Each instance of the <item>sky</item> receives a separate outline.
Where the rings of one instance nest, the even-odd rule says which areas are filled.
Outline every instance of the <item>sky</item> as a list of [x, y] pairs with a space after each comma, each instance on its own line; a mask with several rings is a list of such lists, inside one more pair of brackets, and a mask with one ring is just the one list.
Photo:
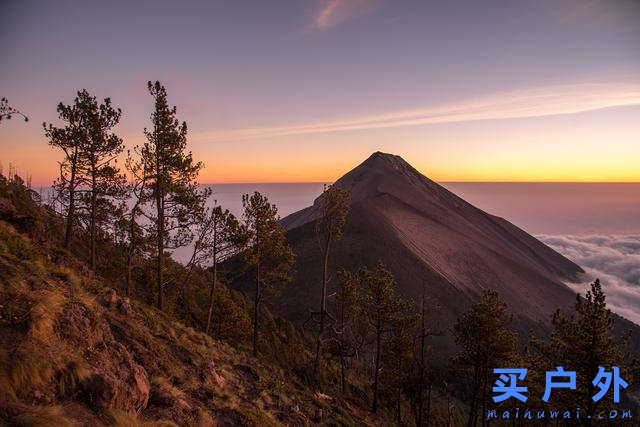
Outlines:
[[0, 123], [0, 160], [6, 168], [10, 162], [22, 175], [30, 175], [34, 184], [48, 184], [56, 176], [60, 154], [48, 146], [42, 131], [42, 121], [57, 123], [56, 103], [71, 103], [76, 91], [85, 88], [99, 98], [110, 97], [124, 112], [116, 131], [130, 148], [144, 142], [143, 129], [148, 126], [153, 101], [145, 88], [147, 80], [159, 80], [167, 87], [170, 103], [178, 106], [178, 117], [189, 124], [189, 148], [205, 165], [200, 178], [204, 183], [333, 181], [377, 150], [399, 154], [430, 178], [439, 181], [640, 181], [640, 1], [634, 0], [502, 0], [440, 2], [375, 0], [179, 1], [36, 1], [0, 2], [0, 94], [29, 116], [30, 122], [15, 120]]

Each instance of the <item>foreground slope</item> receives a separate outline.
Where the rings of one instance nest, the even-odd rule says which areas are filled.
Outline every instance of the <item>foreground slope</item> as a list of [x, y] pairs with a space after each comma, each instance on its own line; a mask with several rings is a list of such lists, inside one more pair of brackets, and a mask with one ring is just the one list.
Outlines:
[[[423, 285], [431, 307], [439, 306], [438, 313], [431, 313], [447, 325], [486, 289], [496, 289], [511, 308], [523, 328], [529, 328], [541, 320], [549, 319], [554, 310], [572, 303], [576, 295], [561, 282], [575, 279], [582, 271], [580, 267], [506, 220], [489, 214], [473, 206], [424, 176], [398, 156], [377, 152], [334, 184], [351, 192], [351, 209], [344, 238], [334, 246], [332, 270], [370, 265], [381, 259], [389, 268], [396, 278], [401, 294], [419, 301]], [[305, 273], [298, 276], [296, 285], [290, 288], [291, 295], [281, 310], [297, 320], [305, 319], [309, 308], [315, 307], [319, 299], [318, 286], [321, 277], [317, 244], [313, 232], [313, 221], [317, 216], [320, 199], [312, 206], [282, 219], [297, 255], [298, 270]]]
[[122, 297], [66, 252], [54, 249], [43, 251], [7, 222], [0, 220], [0, 424], [32, 426], [171, 425], [211, 426], [216, 425], [308, 425], [322, 412], [324, 422], [372, 425], [376, 423], [367, 412], [356, 405], [319, 393], [286, 374], [282, 369], [250, 356], [208, 336], [169, 319], [162, 313], [142, 303]]

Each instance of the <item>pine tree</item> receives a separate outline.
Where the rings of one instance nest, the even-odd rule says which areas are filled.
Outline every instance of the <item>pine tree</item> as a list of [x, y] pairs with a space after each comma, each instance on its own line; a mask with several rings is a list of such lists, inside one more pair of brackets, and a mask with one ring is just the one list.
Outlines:
[[257, 191], [251, 197], [247, 194], [243, 196], [244, 218], [248, 237], [248, 249], [244, 254], [249, 264], [255, 268], [255, 284], [252, 346], [254, 355], [258, 354], [259, 319], [263, 288], [272, 289], [279, 285], [292, 281], [292, 271], [294, 260], [294, 254], [286, 239], [284, 231], [280, 225], [276, 206], [269, 203], [268, 199]]
[[134, 158], [128, 150], [126, 163], [126, 167], [130, 175], [130, 178], [126, 188], [128, 197], [132, 203], [125, 217], [123, 217], [121, 222], [126, 245], [125, 274], [125, 292], [127, 296], [131, 296], [133, 284], [131, 276], [135, 258], [139, 259], [148, 247], [145, 229], [140, 223], [138, 219], [144, 214], [142, 209], [146, 202], [148, 196], [144, 164], [140, 158]]
[[554, 391], [553, 398], [556, 402], [564, 400], [582, 408], [586, 425], [590, 425], [593, 417], [607, 401], [611, 404], [611, 392], [596, 403], [592, 398], [598, 392], [592, 382], [601, 366], [610, 371], [612, 366], [620, 367], [622, 377], [630, 375], [635, 366], [635, 361], [631, 360], [628, 350], [628, 334], [618, 337], [614, 335], [614, 318], [606, 303], [606, 296], [598, 279], [590, 287], [585, 296], [577, 295], [573, 312], [568, 315], [559, 310], [552, 317], [553, 330], [549, 343], [539, 341], [534, 343], [538, 355], [547, 362], [547, 367], [563, 366], [565, 370], [576, 372], [576, 390], [567, 395], [560, 390]]
[[193, 254], [189, 264], [202, 266], [206, 264], [211, 266], [212, 274], [210, 289], [205, 332], [209, 333], [211, 325], [216, 287], [218, 280], [218, 267], [220, 262], [240, 252], [246, 245], [247, 236], [246, 227], [238, 221], [236, 217], [227, 210], [223, 210], [221, 206], [217, 205], [207, 211], [197, 229]]
[[86, 167], [86, 158], [82, 156], [82, 145], [89, 137], [85, 123], [85, 117], [79, 105], [79, 98], [75, 98], [73, 105], [58, 104], [57, 111], [60, 119], [67, 124], [62, 127], [57, 127], [52, 124], [43, 123], [44, 132], [51, 146], [60, 149], [64, 155], [63, 160], [59, 162], [60, 175], [54, 182], [55, 199], [62, 204], [66, 218], [64, 247], [69, 249], [73, 234], [73, 229], [77, 220], [77, 204], [81, 189], [81, 184]]
[[470, 376], [470, 410], [467, 423], [469, 427], [477, 425], [479, 415], [483, 422], [489, 397], [489, 390], [494, 368], [517, 363], [518, 356], [517, 341], [517, 333], [510, 329], [512, 317], [507, 310], [507, 305], [501, 301], [497, 292], [493, 291], [485, 291], [480, 302], [472, 306], [454, 325], [454, 333], [455, 343], [459, 345], [461, 349], [454, 359], [454, 365]]
[[406, 389], [406, 385], [410, 378], [409, 364], [413, 354], [414, 332], [416, 324], [415, 308], [413, 305], [402, 300], [398, 300], [396, 304], [396, 308], [391, 318], [390, 327], [391, 332], [385, 343], [384, 351], [387, 355], [388, 363], [386, 384], [394, 398], [394, 402], [396, 422], [401, 426], [402, 422], [401, 406], [403, 390]]
[[112, 214], [117, 209], [112, 199], [124, 196], [124, 177], [116, 166], [117, 156], [123, 151], [123, 141], [110, 131], [117, 124], [121, 116], [121, 110], [112, 108], [110, 98], [105, 98], [101, 105], [86, 89], [77, 92], [72, 105], [59, 104], [57, 108], [60, 119], [67, 123], [64, 127], [56, 127], [50, 124], [43, 123], [45, 135], [49, 140], [50, 145], [61, 149], [66, 156], [60, 164], [60, 176], [54, 184], [57, 194], [57, 198], [67, 209], [67, 220], [64, 246], [69, 247], [73, 231], [73, 227], [77, 219], [84, 219], [88, 227], [90, 250], [89, 259], [91, 268], [96, 269], [96, 239], [100, 227], [112, 219]]
[[364, 291], [362, 302], [362, 316], [366, 326], [370, 332], [374, 345], [374, 361], [372, 401], [372, 412], [377, 412], [379, 405], [379, 386], [380, 372], [383, 361], [382, 355], [383, 344], [391, 332], [391, 324], [400, 307], [400, 300], [396, 294], [394, 278], [382, 262], [378, 262], [375, 270], [371, 271], [365, 268], [359, 270], [359, 281]]
[[340, 270], [337, 275], [337, 287], [335, 297], [336, 323], [332, 329], [332, 339], [329, 340], [328, 351], [340, 360], [340, 381], [342, 394], [345, 394], [347, 381], [346, 375], [347, 367], [347, 361], [356, 356], [364, 344], [363, 334], [358, 321], [360, 317], [361, 303], [362, 294], [357, 278], [351, 271], [344, 270]]
[[74, 102], [82, 118], [82, 123], [85, 128], [86, 139], [81, 141], [81, 149], [79, 155], [85, 160], [81, 163], [87, 168], [79, 176], [86, 181], [87, 191], [83, 193], [83, 200], [88, 219], [90, 251], [90, 266], [94, 271], [96, 267], [96, 239], [101, 223], [108, 221], [111, 213], [116, 210], [112, 198], [122, 198], [125, 193], [125, 178], [116, 165], [118, 155], [124, 150], [123, 140], [110, 131], [118, 124], [121, 116], [121, 110], [113, 108], [109, 98], [105, 98], [101, 104], [85, 90], [78, 92], [77, 97]]
[[321, 299], [318, 313], [319, 317], [319, 330], [316, 339], [316, 349], [313, 372], [314, 377], [316, 378], [321, 361], [322, 344], [327, 318], [327, 288], [329, 280], [328, 274], [329, 260], [332, 243], [341, 239], [348, 215], [350, 196], [348, 191], [332, 185], [325, 188], [320, 198], [321, 213], [315, 224], [315, 231], [318, 243], [321, 250], [323, 265], [323, 270], [321, 288]]
[[199, 191], [196, 179], [203, 165], [199, 162], [194, 162], [191, 152], [187, 151], [187, 122], [179, 122], [176, 117], [177, 109], [168, 105], [166, 88], [157, 81], [153, 83], [148, 81], [148, 89], [154, 100], [154, 110], [151, 116], [152, 128], [143, 130], [148, 141], [138, 149], [143, 165], [148, 194], [144, 200], [153, 200], [153, 208], [149, 216], [154, 225], [153, 231], [156, 242], [156, 272], [157, 304], [159, 310], [164, 308], [164, 288], [163, 265], [165, 250], [178, 248], [189, 243], [193, 239], [189, 228], [202, 213], [207, 195], [207, 191]]
[[405, 385], [405, 391], [412, 407], [414, 419], [417, 426], [430, 425], [431, 407], [431, 395], [434, 379], [434, 373], [429, 364], [427, 354], [430, 349], [427, 339], [434, 336], [441, 336], [443, 332], [439, 325], [431, 322], [427, 323], [427, 314], [426, 283], [422, 287], [420, 310], [420, 314], [415, 325], [414, 334], [414, 340], [417, 344], [416, 352], [413, 362], [413, 368], [409, 368], [409, 373], [407, 381]]

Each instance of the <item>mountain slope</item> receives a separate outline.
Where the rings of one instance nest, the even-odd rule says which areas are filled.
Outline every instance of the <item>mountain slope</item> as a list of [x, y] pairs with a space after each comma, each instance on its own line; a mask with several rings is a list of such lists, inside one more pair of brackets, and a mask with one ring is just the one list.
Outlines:
[[162, 313], [140, 302], [121, 297], [77, 261], [70, 259], [63, 261], [52, 252], [43, 253], [9, 224], [0, 219], [0, 425], [39, 426], [97, 426], [106, 425], [129, 426], [211, 426], [240, 425], [253, 426], [308, 425], [321, 413], [326, 423], [375, 425], [383, 422], [355, 403], [323, 394], [305, 385], [282, 369], [172, 320]]
[[[332, 268], [356, 268], [361, 265], [371, 265], [381, 258], [395, 275], [401, 294], [419, 300], [423, 284], [431, 306], [442, 307], [434, 316], [447, 324], [480, 295], [483, 289], [497, 289], [525, 328], [549, 318], [554, 310], [574, 302], [574, 293], [561, 281], [574, 279], [582, 272], [581, 268], [508, 221], [491, 215], [473, 206], [424, 176], [398, 156], [377, 152], [334, 184], [351, 192], [351, 209], [344, 239], [335, 245]], [[313, 221], [317, 216], [320, 200], [316, 199], [314, 205], [282, 219], [297, 255], [298, 271], [304, 272], [289, 290], [294, 295], [286, 300], [282, 311], [298, 320], [305, 318], [308, 308], [317, 306], [320, 275], [318, 250], [313, 233]]]

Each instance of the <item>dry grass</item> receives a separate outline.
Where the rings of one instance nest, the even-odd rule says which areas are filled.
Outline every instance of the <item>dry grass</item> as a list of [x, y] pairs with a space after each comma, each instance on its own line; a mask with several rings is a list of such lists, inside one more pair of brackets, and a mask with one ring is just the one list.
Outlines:
[[81, 283], [80, 277], [73, 270], [66, 266], [62, 265], [56, 265], [51, 268], [50, 273], [52, 276], [57, 278], [68, 284], [77, 285]]
[[109, 424], [115, 427], [177, 427], [177, 425], [170, 421], [148, 421], [140, 420], [133, 414], [121, 410], [109, 409], [106, 414]]
[[74, 395], [77, 390], [79, 385], [88, 377], [89, 373], [83, 361], [71, 361], [65, 368], [59, 371], [58, 375], [57, 392], [59, 397], [70, 397]]
[[165, 392], [172, 396], [175, 400], [185, 400], [185, 394], [179, 389], [175, 387], [171, 384], [169, 382], [166, 378], [157, 376], [152, 378], [150, 382], [152, 387]]
[[37, 389], [45, 386], [50, 380], [52, 373], [50, 367], [44, 365], [42, 358], [34, 351], [22, 351], [16, 354], [10, 355], [4, 350], [0, 350], [0, 378], [4, 380], [0, 383], [0, 393], [7, 397], [14, 397], [27, 387]]
[[56, 319], [60, 315], [67, 300], [63, 293], [59, 292], [47, 292], [39, 295], [38, 302], [31, 310], [28, 337], [35, 341], [45, 342], [49, 341], [54, 333], [53, 327]]
[[7, 401], [11, 400], [15, 398], [15, 392], [13, 387], [11, 384], [11, 368], [9, 356], [6, 350], [0, 348], [0, 401]]
[[3, 221], [0, 221], [0, 255], [7, 255], [22, 260], [32, 260], [36, 255], [36, 251], [28, 238], [17, 232], [14, 227]]
[[73, 427], [74, 424], [65, 416], [60, 406], [39, 406], [30, 408], [26, 411], [15, 418], [14, 421], [16, 425], [24, 427], [49, 427], [53, 426], [60, 427]]
[[213, 419], [208, 412], [207, 412], [201, 409], [203, 408], [198, 408], [198, 411], [196, 425], [198, 427], [211, 427], [215, 426], [215, 423]]

